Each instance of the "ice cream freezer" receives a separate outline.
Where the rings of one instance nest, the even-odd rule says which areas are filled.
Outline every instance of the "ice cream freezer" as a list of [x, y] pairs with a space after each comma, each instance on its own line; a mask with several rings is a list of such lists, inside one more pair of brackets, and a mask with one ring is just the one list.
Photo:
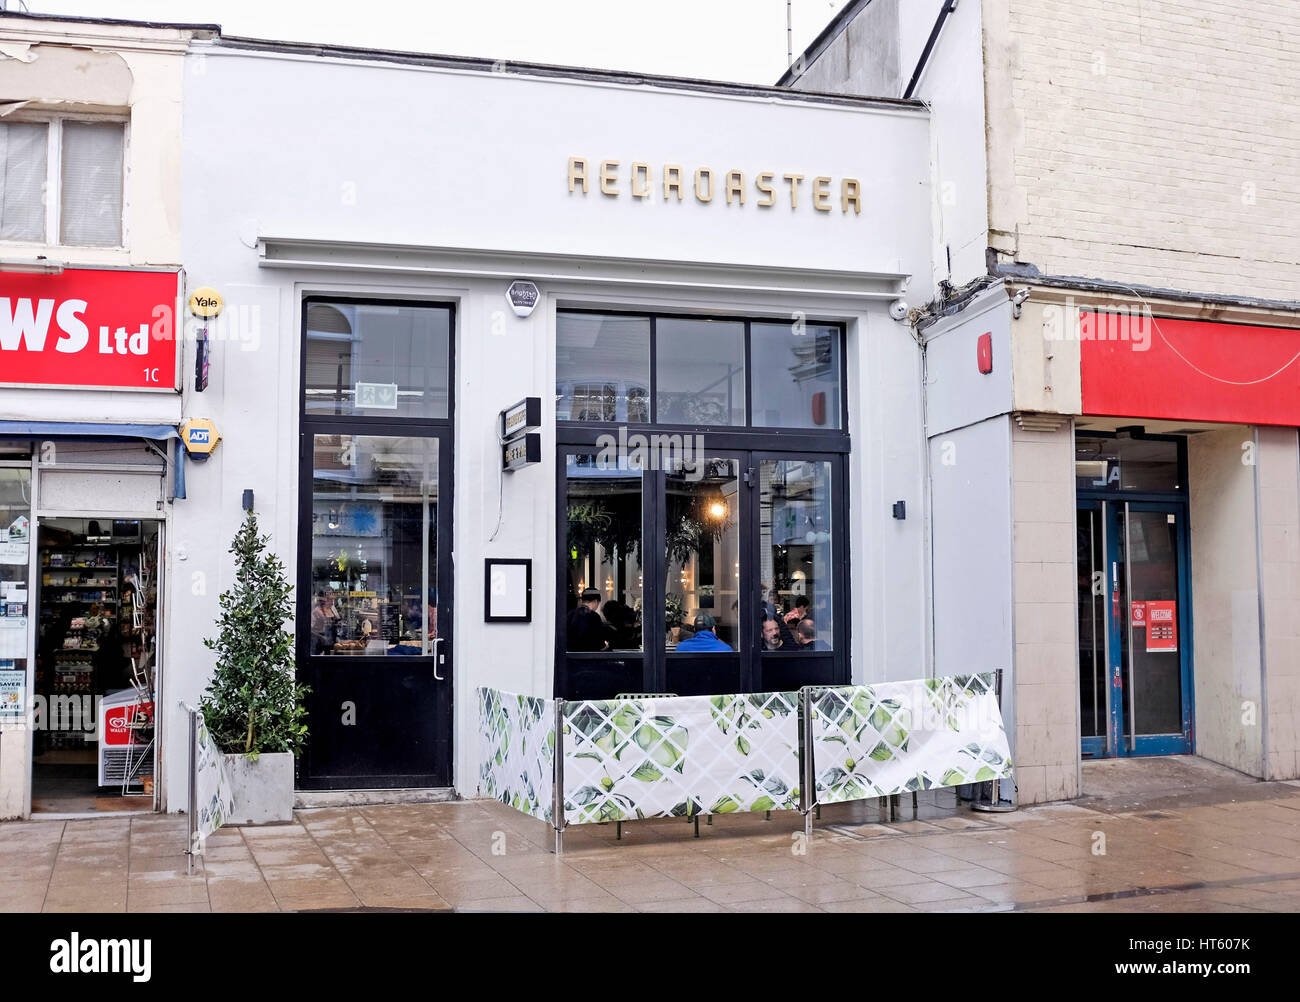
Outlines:
[[154, 752], [153, 701], [142, 698], [133, 688], [108, 692], [100, 703], [98, 725], [98, 786], [121, 786], [129, 773], [133, 783], [141, 782], [144, 777], [154, 775]]

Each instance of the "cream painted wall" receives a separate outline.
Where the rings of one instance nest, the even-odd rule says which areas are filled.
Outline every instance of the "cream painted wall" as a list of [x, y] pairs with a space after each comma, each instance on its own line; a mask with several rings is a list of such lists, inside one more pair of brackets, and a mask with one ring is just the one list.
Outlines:
[[1004, 257], [1036, 265], [1043, 274], [1101, 278], [1182, 290], [1293, 300], [1298, 298], [1295, 276], [1300, 254], [1293, 232], [1300, 215], [1300, 188], [1288, 181], [1300, 173], [1300, 121], [1293, 113], [1292, 89], [1300, 67], [1300, 23], [1287, 0], [1229, 3], [1218, 0], [1145, 0], [1140, 4], [1118, 4], [1105, 0], [983, 0], [983, 38], [986, 75], [990, 241]]
[[[1259, 601], [1255, 523], [1255, 469], [1248, 462], [1254, 452], [1254, 428], [1243, 426], [1188, 436], [1189, 510], [1192, 581], [1195, 717], [1195, 753], [1252, 775], [1261, 775], [1263, 722], [1261, 695]], [[1245, 723], [1248, 703], [1255, 707], [1255, 724]]]
[[1079, 690], [1076, 635], [1077, 629], [1076, 505], [1074, 491], [1074, 447], [1072, 426], [1067, 422], [1054, 432], [1031, 432], [1015, 427], [1012, 436], [1012, 480], [1015, 676], [1016, 695], [1015, 732], [1017, 799], [1022, 806], [1079, 796]]
[[1294, 779], [1300, 776], [1300, 446], [1295, 428], [1260, 428], [1258, 440], [1260, 560], [1265, 630], [1265, 751], [1267, 758], [1265, 779]]

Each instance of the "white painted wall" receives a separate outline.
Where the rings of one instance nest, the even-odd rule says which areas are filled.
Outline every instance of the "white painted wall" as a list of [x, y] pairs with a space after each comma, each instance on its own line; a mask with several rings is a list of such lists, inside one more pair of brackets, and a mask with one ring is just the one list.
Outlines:
[[[929, 195], [925, 114], [561, 79], [301, 57], [199, 45], [192, 56], [205, 70], [186, 76], [184, 252], [190, 284], [218, 287], [230, 310], [257, 307], [256, 338], [214, 344], [212, 388], [185, 406], [215, 420], [224, 438], [213, 459], [190, 477], [190, 500], [177, 507], [175, 536], [185, 555], [174, 580], [205, 574], [204, 593], [177, 586], [173, 661], [189, 666], [178, 696], [196, 699], [211, 670], [199, 640], [216, 613], [216, 595], [229, 584], [228, 540], [239, 522], [241, 489], [254, 489], [263, 526], [288, 564], [295, 565], [300, 302], [306, 294], [341, 293], [438, 299], [456, 302], [455, 619], [456, 786], [472, 795], [476, 770], [474, 687], [483, 684], [548, 695], [553, 691], [555, 309], [574, 305], [789, 316], [796, 310], [849, 325], [847, 376], [853, 453], [849, 533], [854, 562], [853, 678], [916, 677], [925, 666], [924, 534], [922, 520], [892, 521], [888, 503], [900, 497], [919, 507], [923, 471], [919, 351], [907, 328], [886, 318], [886, 302], [827, 292], [846, 272], [923, 274], [928, 268]], [[865, 193], [862, 216], [817, 213], [802, 195], [799, 208], [649, 200], [568, 193], [566, 170], [573, 155], [634, 161], [664, 163], [861, 177]], [[543, 463], [506, 477], [502, 529], [489, 544], [497, 513], [496, 413], [527, 394], [543, 398]], [[528, 625], [482, 623], [483, 559], [490, 554], [534, 559], [534, 621]], [[348, 264], [372, 244], [462, 248], [475, 253], [434, 268], [364, 270]], [[266, 268], [259, 263], [257, 237], [331, 240], [339, 267]], [[512, 277], [536, 278], [544, 297], [529, 320], [516, 319], [505, 307], [504, 289]], [[522, 263], [495, 250], [543, 255]], [[167, 760], [180, 762], [184, 747], [172, 745]]]

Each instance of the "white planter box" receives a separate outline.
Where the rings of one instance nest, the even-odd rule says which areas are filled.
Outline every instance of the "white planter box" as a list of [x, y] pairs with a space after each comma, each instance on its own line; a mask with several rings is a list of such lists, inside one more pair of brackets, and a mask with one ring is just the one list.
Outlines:
[[226, 770], [231, 784], [234, 808], [226, 823], [233, 825], [246, 825], [288, 822], [292, 820], [294, 796], [294, 757], [292, 753], [262, 753], [254, 763], [241, 754], [224, 754]]

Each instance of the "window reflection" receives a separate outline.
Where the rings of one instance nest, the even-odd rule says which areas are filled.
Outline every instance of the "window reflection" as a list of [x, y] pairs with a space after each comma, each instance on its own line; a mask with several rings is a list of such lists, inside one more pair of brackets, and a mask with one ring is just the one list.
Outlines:
[[642, 650], [643, 587], [642, 552], [642, 473], [628, 466], [627, 460], [589, 454], [566, 457], [567, 552], [566, 649], [573, 652], [636, 651]]
[[438, 632], [436, 582], [437, 559], [438, 441], [432, 438], [402, 438], [339, 434], [314, 436], [311, 589], [311, 653], [315, 655], [430, 655]]
[[656, 423], [708, 426], [744, 425], [745, 421], [746, 387], [744, 356], [744, 323], [729, 321], [659, 318], [656, 323]]
[[447, 308], [313, 300], [308, 302], [306, 318], [305, 407], [309, 413], [350, 414], [378, 417], [448, 418], [449, 414], [450, 346], [451, 309]]
[[762, 460], [759, 465], [760, 503], [760, 554], [759, 641], [764, 651], [794, 653], [832, 650], [833, 643], [831, 556], [831, 478], [829, 462]]
[[649, 423], [650, 321], [644, 317], [561, 312], [557, 317], [557, 421]]
[[754, 393], [752, 420], [753, 426], [838, 429], [840, 425], [840, 328], [802, 323], [756, 323], [751, 324], [751, 353]]

